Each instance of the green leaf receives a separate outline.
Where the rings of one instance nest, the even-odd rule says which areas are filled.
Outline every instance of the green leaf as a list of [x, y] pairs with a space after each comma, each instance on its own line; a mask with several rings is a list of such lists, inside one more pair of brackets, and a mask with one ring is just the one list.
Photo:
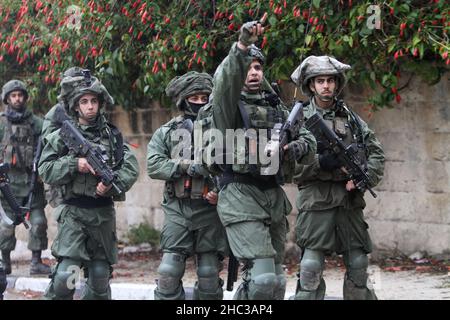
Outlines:
[[305, 39], [305, 43], [308, 47], [310, 43], [311, 43], [312, 37], [312, 36], [308, 34]]
[[191, 35], [189, 35], [185, 37], [184, 42], [185, 46], [188, 46], [189, 42], [191, 39]]
[[273, 15], [271, 15], [268, 20], [269, 24], [269, 25], [273, 26], [277, 24], [278, 21], [277, 20], [275, 16]]
[[413, 38], [412, 42], [412, 46], [414, 47], [418, 46], [416, 45], [422, 40], [417, 36], [419, 35], [415, 35]]
[[320, 7], [320, 2], [322, 1], [318, 0], [313, 0], [313, 6], [317, 9], [321, 8]]

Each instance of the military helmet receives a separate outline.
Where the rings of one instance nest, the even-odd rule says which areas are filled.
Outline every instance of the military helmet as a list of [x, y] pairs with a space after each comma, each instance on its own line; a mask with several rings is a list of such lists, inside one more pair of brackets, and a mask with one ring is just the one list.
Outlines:
[[262, 52], [262, 50], [253, 44], [250, 47], [249, 45], [249, 50], [248, 55], [257, 60], [262, 64], [264, 64], [265, 60], [265, 56], [264, 55]]
[[340, 62], [335, 58], [327, 56], [308, 56], [292, 74], [291, 78], [297, 86], [301, 87], [302, 93], [308, 96], [312, 96], [314, 94], [309, 87], [309, 80], [320, 75], [336, 75], [337, 77], [338, 84], [336, 88], [336, 96], [340, 93], [345, 85], [346, 81], [344, 73], [347, 70], [351, 69], [351, 66]]
[[2, 100], [4, 104], [7, 104], [8, 95], [12, 92], [15, 91], [22, 91], [25, 97], [25, 102], [28, 98], [28, 94], [25, 83], [19, 80], [10, 80], [3, 86], [2, 91]]
[[211, 94], [213, 85], [212, 78], [209, 74], [205, 73], [200, 73], [195, 71], [191, 71], [181, 76], [177, 76], [170, 81], [165, 90], [167, 96], [173, 100], [178, 108], [182, 110], [183, 103], [185, 99], [192, 95], [200, 93]]
[[68, 106], [69, 110], [73, 110], [80, 97], [88, 93], [96, 94], [99, 98], [102, 107], [103, 104], [110, 105], [114, 105], [114, 100], [107, 90], [97, 78], [90, 75], [90, 71], [85, 69], [78, 70], [75, 66], [73, 70], [66, 70], [66, 75], [61, 82], [60, 86], [61, 88], [60, 94], [58, 98], [61, 102]]
[[62, 75], [62, 78], [68, 77], [83, 76], [83, 71], [87, 70], [80, 67], [74, 66], [76, 67], [71, 67], [65, 70]]

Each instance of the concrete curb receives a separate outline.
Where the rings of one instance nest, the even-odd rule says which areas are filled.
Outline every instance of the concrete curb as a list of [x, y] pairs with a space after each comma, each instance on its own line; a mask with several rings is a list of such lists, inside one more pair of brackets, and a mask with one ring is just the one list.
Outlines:
[[[111, 282], [112, 300], [154, 300], [154, 291], [157, 285], [130, 283], [119, 283]], [[16, 277], [15, 277], [11, 276], [7, 277], [8, 283], [8, 288], [14, 289], [20, 291], [24, 291], [28, 290], [38, 292], [44, 292], [50, 282], [49, 278]], [[236, 290], [235, 288], [232, 292], [224, 290], [224, 300], [232, 300]], [[192, 300], [193, 287], [185, 287], [186, 300]], [[84, 281], [80, 281], [79, 285], [77, 286], [75, 296], [77, 296], [84, 286]], [[294, 294], [293, 292], [286, 292], [286, 299]]]

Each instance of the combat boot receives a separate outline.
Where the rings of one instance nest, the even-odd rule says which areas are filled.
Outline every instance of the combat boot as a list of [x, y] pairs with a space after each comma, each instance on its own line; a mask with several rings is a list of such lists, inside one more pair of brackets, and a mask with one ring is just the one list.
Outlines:
[[3, 267], [5, 274], [9, 275], [12, 272], [10, 255], [10, 251], [4, 250], [1, 251], [2, 257]]
[[41, 250], [36, 250], [38, 251], [32, 251], [32, 258], [30, 266], [30, 275], [35, 275], [40, 274], [47, 275], [51, 273], [51, 269], [50, 266], [46, 265], [47, 264], [42, 263], [41, 256]]

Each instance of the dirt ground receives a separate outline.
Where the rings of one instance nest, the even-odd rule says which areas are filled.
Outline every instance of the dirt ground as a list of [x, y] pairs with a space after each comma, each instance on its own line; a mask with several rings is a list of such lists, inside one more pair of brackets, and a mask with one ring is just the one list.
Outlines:
[[[415, 261], [401, 257], [395, 258], [384, 258], [370, 265], [369, 270], [370, 278], [379, 299], [386, 300], [450, 300], [450, 261], [439, 261], [429, 258], [425, 258]], [[138, 251], [123, 253], [123, 249], [118, 264], [114, 266], [113, 277], [112, 281], [118, 283], [122, 282], [148, 284], [154, 284], [157, 277], [156, 271], [160, 262], [161, 253], [150, 250]], [[324, 276], [327, 287], [326, 295], [328, 299], [342, 299], [342, 286], [345, 269], [339, 256], [327, 258]], [[298, 270], [298, 264], [292, 259], [287, 259], [285, 267], [287, 278], [287, 297], [295, 292], [296, 282], [296, 274]], [[16, 291], [9, 289], [5, 299], [33, 300], [41, 298], [42, 293], [26, 291]], [[186, 272], [183, 280], [185, 287], [192, 287], [196, 279], [194, 259], [190, 258], [187, 262]], [[28, 262], [22, 261], [13, 263], [13, 276], [28, 276]], [[226, 281], [227, 275], [227, 259], [220, 276]], [[49, 264], [55, 264], [56, 260], [46, 260]]]

